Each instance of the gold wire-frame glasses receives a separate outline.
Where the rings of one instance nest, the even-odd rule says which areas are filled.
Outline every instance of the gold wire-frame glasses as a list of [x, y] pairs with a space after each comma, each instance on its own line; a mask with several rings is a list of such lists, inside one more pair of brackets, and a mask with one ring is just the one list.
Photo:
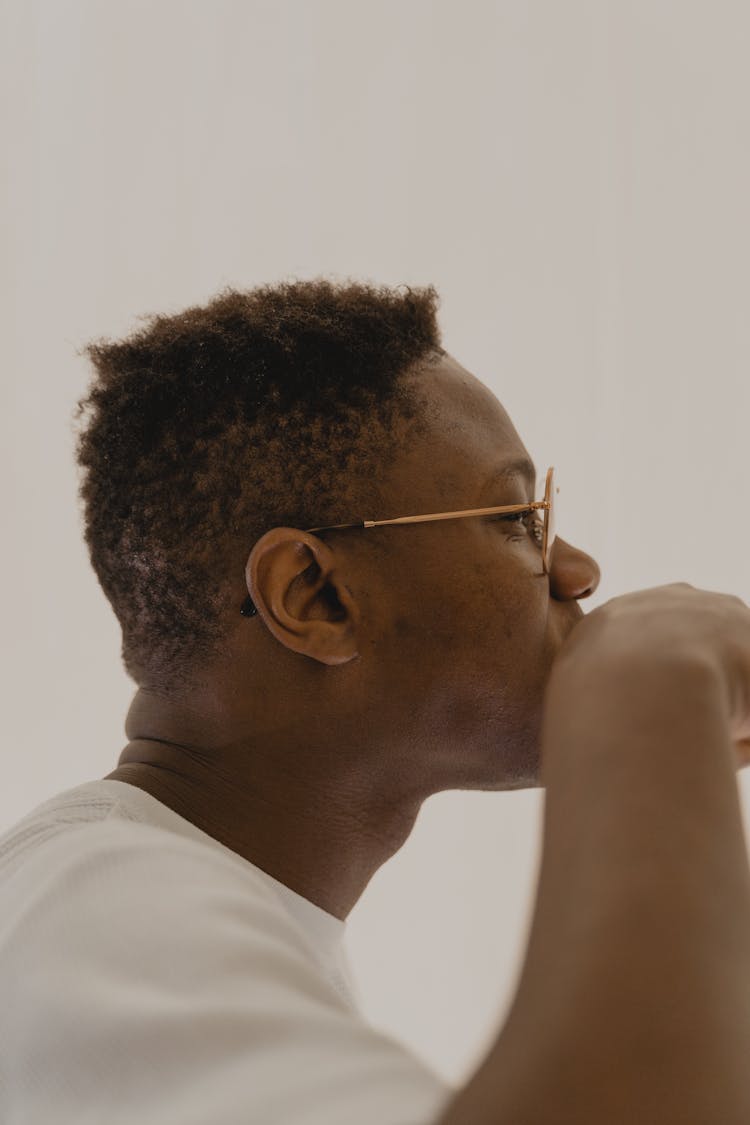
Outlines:
[[[546, 477], [544, 499], [526, 505], [513, 505], [411, 516], [407, 516], [377, 521], [365, 520], [353, 523], [306, 529], [309, 533], [333, 530], [364, 529], [388, 525], [405, 524], [499, 514], [504, 513], [508, 515], [527, 511], [544, 510], [544, 516], [541, 545], [544, 574], [549, 574], [549, 560], [556, 533], [555, 525], [554, 496], [559, 492], [559, 488], [554, 487], [554, 467], [549, 467]], [[249, 617], [256, 615], [258, 611], [248, 594], [240, 609], [241, 615]]]

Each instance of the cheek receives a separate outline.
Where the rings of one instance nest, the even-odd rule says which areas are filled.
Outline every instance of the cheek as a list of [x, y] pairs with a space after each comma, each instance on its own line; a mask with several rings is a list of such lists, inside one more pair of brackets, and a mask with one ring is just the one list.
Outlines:
[[550, 636], [550, 597], [547, 580], [526, 567], [520, 574], [517, 566], [489, 586], [486, 569], [473, 567], [472, 579], [451, 620], [454, 632], [454, 640], [450, 657], [453, 676], [459, 690], [463, 689], [476, 699], [495, 700], [491, 710], [499, 707], [503, 713], [534, 708], [543, 690], [555, 650], [554, 638]]
[[488, 670], [512, 680], [538, 661], [545, 638], [549, 605], [549, 582], [533, 570], [528, 560], [492, 541], [488, 544], [481, 537], [468, 548], [465, 539], [455, 543], [446, 534], [439, 555], [420, 550], [414, 559], [403, 558], [396, 572], [389, 575], [388, 605], [384, 617], [381, 641], [396, 664], [433, 669], [484, 680]]
[[464, 711], [471, 727], [479, 714], [485, 714], [487, 697], [493, 700], [491, 710], [497, 715], [512, 707], [535, 660], [543, 630], [543, 616], [538, 605], [532, 605], [507, 591], [498, 589], [489, 598], [486, 590], [473, 589], [473, 582], [466, 581], [460, 590], [443, 587], [415, 600], [408, 615], [394, 619], [391, 653], [395, 664], [421, 697], [446, 710], [445, 721], [454, 726]]
[[473, 564], [464, 587], [458, 608], [472, 639], [483, 648], [494, 645], [498, 651], [507, 649], [517, 652], [527, 647], [535, 648], [539, 630], [546, 620], [549, 595], [547, 584], [531, 571], [528, 564], [509, 555], [501, 568], [495, 555], [491, 558], [489, 564], [477, 562]]
[[426, 729], [432, 730], [432, 747], [444, 742], [450, 747], [450, 762], [455, 766], [455, 746], [464, 745], [467, 754], [489, 754], [494, 762], [500, 744], [523, 764], [533, 743], [546, 679], [555, 647], [549, 635], [550, 596], [547, 581], [519, 561], [499, 573], [499, 568], [473, 561], [467, 566], [464, 554], [462, 565], [433, 565], [428, 574], [405, 574], [378, 645], [377, 660], [378, 690], [414, 729], [416, 739]]

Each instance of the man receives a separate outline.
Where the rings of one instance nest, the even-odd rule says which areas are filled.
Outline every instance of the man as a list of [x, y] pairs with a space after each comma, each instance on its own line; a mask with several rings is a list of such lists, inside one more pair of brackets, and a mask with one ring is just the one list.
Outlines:
[[[628, 714], [644, 713], [643, 754], [651, 736], [714, 739], [726, 726], [714, 678], [693, 664], [644, 669], [590, 631], [569, 638], [601, 576], [595, 561], [545, 526], [555, 489], [540, 490], [524, 444], [496, 396], [439, 345], [434, 289], [398, 291], [316, 281], [224, 293], [202, 308], [155, 319], [128, 340], [89, 347], [98, 375], [84, 404], [92, 419], [78, 446], [91, 561], [123, 628], [123, 659], [138, 688], [126, 720], [127, 742], [112, 773], [49, 800], [2, 839], [3, 996], [21, 1036], [5, 1046], [4, 1120], [74, 1122], [99, 1109], [106, 1122], [295, 1125], [560, 1122], [633, 1121], [633, 1107], [653, 1093], [654, 1122], [679, 1105], [673, 1067], [696, 1061], [684, 1020], [708, 1018], [715, 1008], [695, 995], [637, 1051], [627, 995], [650, 1004], [640, 973], [657, 992], [664, 967], [656, 938], [645, 954], [636, 937], [699, 902], [705, 883], [664, 893], [652, 919], [637, 914], [646, 900], [633, 863], [658, 880], [682, 872], [669, 845], [661, 856], [651, 823], [669, 828], [670, 756], [654, 764], [652, 795], [628, 738]], [[377, 869], [406, 842], [424, 799], [444, 789], [508, 789], [541, 785], [550, 789], [543, 874], [525, 974], [508, 1024], [480, 1071], [462, 1092], [449, 1089], [406, 1049], [369, 1027], [358, 1013], [341, 944], [345, 920]], [[700, 780], [718, 790], [716, 851], [729, 840], [738, 927], [721, 999], [741, 966], [747, 912], [733, 766], [716, 753]], [[642, 1064], [666, 1027], [678, 1034], [665, 1092]], [[607, 1027], [622, 1057], [602, 1051], [602, 1006], [611, 998]], [[448, 514], [452, 517], [364, 527], [361, 521]], [[696, 922], [694, 943], [704, 954], [715, 931]], [[674, 825], [684, 824], [688, 803], [675, 801]], [[714, 910], [725, 921], [728, 901], [717, 893]], [[704, 964], [675, 951], [680, 968]], [[735, 1029], [735, 1009], [723, 1005], [721, 1016]], [[698, 709], [677, 705], [687, 687]], [[600, 757], [588, 753], [594, 726]]]

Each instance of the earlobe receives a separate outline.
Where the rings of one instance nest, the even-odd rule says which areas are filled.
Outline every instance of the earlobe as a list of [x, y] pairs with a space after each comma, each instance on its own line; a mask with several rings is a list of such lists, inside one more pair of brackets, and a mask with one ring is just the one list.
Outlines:
[[327, 545], [312, 535], [298, 529], [279, 527], [268, 532], [255, 543], [247, 562], [245, 573], [248, 589], [259, 616], [274, 638], [290, 650], [330, 665], [346, 663], [358, 655], [357, 647], [358, 605], [341, 578], [341, 563]]

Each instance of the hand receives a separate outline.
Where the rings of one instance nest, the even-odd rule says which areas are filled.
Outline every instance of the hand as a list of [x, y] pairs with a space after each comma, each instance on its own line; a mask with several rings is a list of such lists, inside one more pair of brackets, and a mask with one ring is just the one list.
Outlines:
[[715, 670], [725, 695], [730, 734], [739, 768], [750, 764], [750, 607], [737, 596], [698, 589], [688, 583], [680, 582], [637, 591], [616, 597], [584, 616], [567, 637], [557, 657], [562, 661], [591, 659], [598, 661], [608, 656], [635, 658], [640, 664], [660, 666], [694, 660], [706, 662]]

